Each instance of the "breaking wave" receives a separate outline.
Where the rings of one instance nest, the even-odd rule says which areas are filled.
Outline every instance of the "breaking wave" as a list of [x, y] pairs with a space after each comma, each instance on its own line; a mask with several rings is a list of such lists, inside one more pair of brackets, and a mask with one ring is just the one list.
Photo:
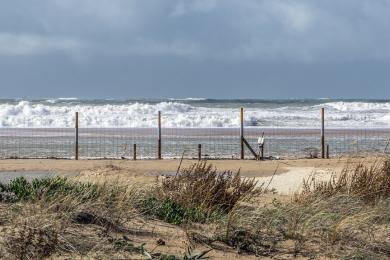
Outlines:
[[311, 128], [319, 126], [319, 107], [326, 107], [327, 126], [341, 128], [358, 127], [362, 128], [371, 127], [377, 128], [390, 127], [390, 102], [348, 102], [344, 101], [330, 102], [324, 99], [321, 103], [303, 102], [274, 102], [270, 101], [264, 102], [255, 102], [244, 104], [231, 102], [227, 104], [221, 101], [209, 101], [205, 99], [168, 100], [159, 102], [140, 101], [136, 102], [122, 102], [100, 101], [96, 103], [73, 99], [54, 99], [39, 101], [0, 101], [0, 127], [74, 127], [74, 115], [76, 111], [80, 113], [80, 127], [155, 127], [157, 123], [156, 116], [159, 110], [163, 113], [163, 126], [168, 127], [239, 127], [239, 106], [246, 106], [245, 123], [248, 126], [275, 127], [290, 127]]

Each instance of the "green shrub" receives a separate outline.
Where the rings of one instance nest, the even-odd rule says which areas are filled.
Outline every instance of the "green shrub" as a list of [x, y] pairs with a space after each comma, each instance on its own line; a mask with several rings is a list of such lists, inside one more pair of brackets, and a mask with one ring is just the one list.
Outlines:
[[14, 179], [8, 184], [0, 183], [0, 192], [5, 193], [3, 192], [14, 194], [17, 200], [25, 200], [38, 199], [44, 196], [47, 198], [53, 198], [60, 195], [71, 195], [78, 196], [81, 201], [86, 201], [95, 198], [98, 194], [98, 187], [96, 184], [88, 183], [77, 182], [71, 181], [66, 178], [60, 177], [37, 179], [32, 180], [32, 182], [27, 181], [24, 177], [19, 177]]
[[32, 187], [30, 183], [23, 177], [18, 177], [10, 182], [7, 190], [8, 192], [12, 192], [16, 195], [17, 199], [21, 200], [26, 199], [31, 196], [32, 191]]
[[147, 199], [143, 201], [142, 207], [146, 214], [151, 215], [169, 223], [173, 224], [178, 225], [188, 222], [198, 222], [203, 223], [209, 221], [207, 220], [215, 219], [221, 216], [222, 214], [215, 212], [208, 213], [208, 212], [200, 208], [188, 208], [181, 205], [171, 199], [167, 198], [160, 200], [152, 197]]

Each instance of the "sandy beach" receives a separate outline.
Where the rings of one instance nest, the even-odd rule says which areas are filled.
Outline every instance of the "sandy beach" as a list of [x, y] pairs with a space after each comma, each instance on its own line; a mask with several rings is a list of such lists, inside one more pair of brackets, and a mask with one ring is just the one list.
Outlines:
[[[176, 172], [181, 160], [140, 160], [136, 161], [130, 160], [64, 160], [38, 159], [21, 159], [19, 160], [0, 160], [0, 171], [43, 171], [66, 172], [79, 172], [95, 168], [109, 166], [115, 166], [127, 171], [130, 175], [141, 175], [153, 173], [172, 172]], [[279, 174], [289, 171], [291, 168], [310, 167], [322, 169], [339, 169], [347, 163], [354, 163], [361, 162], [362, 158], [342, 158], [340, 159], [311, 159], [289, 160], [256, 161], [252, 160], [210, 160], [208, 161], [221, 171], [228, 170], [240, 170], [242, 175], [246, 177], [263, 177], [273, 175], [277, 168]], [[185, 167], [197, 161], [195, 160], [183, 160], [182, 167]]]
[[151, 260], [256, 259], [390, 259], [390, 38], [388, 32], [390, 21], [390, 1], [273, 1], [269, 0], [221, 1], [206, 0], [168, 1], [56, 1], [1, 1], [0, 9], [0, 259], [147, 259]]
[[[0, 179], [6, 175], [8, 179], [12, 177], [12, 172], [15, 172], [15, 176], [25, 173], [23, 176], [27, 176], [31, 178], [35, 175], [39, 177], [41, 173], [47, 173], [75, 177], [84, 181], [90, 181], [119, 180], [130, 184], [149, 184], [155, 181], [156, 177], [172, 174], [176, 172], [181, 160], [140, 160], [138, 161], [126, 160], [36, 160], [0, 160]], [[340, 159], [312, 159], [290, 160], [259, 161], [247, 160], [214, 160], [208, 161], [221, 172], [227, 170], [236, 171], [240, 170], [242, 177], [256, 178], [260, 184], [265, 183], [271, 189], [273, 188], [281, 194], [288, 195], [299, 189], [302, 184], [303, 179], [314, 177], [318, 180], [328, 180], [332, 175], [340, 172], [342, 168], [348, 164], [352, 165], [364, 161], [371, 162], [370, 158], [363, 159], [359, 158], [344, 158]], [[183, 160], [181, 167], [187, 167], [197, 160]]]

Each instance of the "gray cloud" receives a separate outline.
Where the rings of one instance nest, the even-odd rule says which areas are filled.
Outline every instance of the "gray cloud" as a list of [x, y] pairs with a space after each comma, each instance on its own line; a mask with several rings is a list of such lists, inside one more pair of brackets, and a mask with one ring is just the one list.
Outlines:
[[[102, 73], [107, 81], [115, 80], [119, 77], [115, 72], [120, 71], [132, 61], [142, 64], [146, 63], [145, 69], [132, 76], [142, 78], [137, 84], [156, 84], [148, 83], [149, 67], [160, 65], [153, 70], [169, 69], [166, 75], [188, 75], [179, 82], [170, 82], [171, 85], [182, 85], [186, 80], [197, 82], [200, 68], [210, 70], [242, 65], [263, 68], [264, 64], [308, 64], [316, 66], [334, 64], [343, 68], [349, 64], [390, 63], [390, 0], [382, 0], [202, 0], [38, 0], [34, 1], [14, 0], [0, 3], [0, 66], [6, 69], [10, 68], [10, 64], [18, 63], [17, 69], [24, 73], [23, 68], [30, 69], [26, 64], [39, 62], [41, 72], [55, 66], [67, 72], [89, 66], [89, 77], [98, 77], [96, 71], [100, 70], [100, 61], [110, 65]], [[237, 72], [237, 80], [254, 87], [259, 82], [256, 75]], [[267, 84], [287, 85], [289, 81], [281, 82], [278, 78], [279, 72], [277, 66], [272, 73], [276, 79], [267, 81]], [[77, 85], [89, 85], [93, 83], [90, 78], [71, 83]], [[123, 79], [122, 85], [130, 85], [131, 79]], [[209, 75], [210, 79], [221, 76], [217, 73]], [[158, 82], [165, 82], [166, 77], [162, 74]], [[59, 71], [59, 78], [67, 76], [65, 72]], [[47, 84], [40, 77], [36, 84]], [[178, 66], [178, 59], [185, 65]], [[17, 81], [9, 79], [10, 85]], [[209, 84], [205, 80], [198, 84]], [[38, 71], [30, 77], [37, 77]]]
[[217, 7], [217, 0], [199, 0], [195, 1], [182, 1], [176, 4], [173, 9], [172, 15], [175, 16], [182, 16], [187, 15], [193, 13], [208, 13], [212, 11], [213, 9]]
[[29, 34], [18, 34], [0, 33], [0, 55], [29, 55], [44, 54], [54, 52], [66, 52], [71, 53], [75, 51], [79, 51], [83, 48], [83, 44], [76, 40], [64, 38], [37, 35]]
[[[79, 43], [87, 45], [90, 52], [106, 52], [112, 49], [116, 53], [147, 55], [171, 55], [192, 58], [231, 59], [312, 61], [321, 60], [388, 60], [390, 56], [390, 37], [388, 33], [390, 16], [390, 1], [345, 0], [341, 1], [285, 0], [191, 0], [185, 1], [175, 0], [151, 1], [67, 0], [42, 0], [32, 3], [24, 2], [23, 12], [19, 11], [18, 1], [7, 3], [8, 7], [0, 11], [1, 16], [11, 19], [9, 10], [19, 13], [19, 17], [12, 15], [12, 20], [21, 20], [16, 31], [12, 24], [0, 26], [0, 54], [28, 54], [41, 53], [44, 49], [61, 52], [78, 51]], [[8, 48], [15, 44], [15, 50]]]

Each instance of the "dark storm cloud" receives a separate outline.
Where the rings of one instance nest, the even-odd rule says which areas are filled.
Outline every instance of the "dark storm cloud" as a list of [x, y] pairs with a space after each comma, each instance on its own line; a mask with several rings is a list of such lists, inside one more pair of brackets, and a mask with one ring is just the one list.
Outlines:
[[[79, 89], [84, 97], [93, 89], [101, 96], [119, 96], [117, 91], [122, 91], [128, 96], [188, 96], [197, 94], [190, 90], [186, 91], [185, 87], [198, 87], [198, 91], [205, 91], [211, 86], [220, 90], [226, 86], [233, 87], [232, 82], [243, 85], [248, 91], [259, 90], [268, 97], [282, 95], [306, 95], [313, 85], [326, 79], [329, 85], [351, 85], [344, 95], [357, 87], [363, 87], [360, 73], [366, 73], [367, 77], [363, 82], [376, 82], [377, 92], [390, 81], [387, 77], [369, 68], [382, 68], [390, 62], [390, 1], [386, 0], [217, 0], [39, 0], [33, 1], [13, 0], [0, 3], [0, 70], [6, 95], [66, 95], [65, 87], [71, 93]], [[317, 76], [317, 80], [308, 76], [306, 81], [308, 63]], [[113, 84], [114, 93], [103, 90], [107, 84]], [[223, 92], [224, 97], [235, 97], [237, 92]], [[275, 93], [264, 92], [270, 86], [275, 88]], [[134, 93], [135, 87], [142, 87], [142, 91]], [[349, 72], [342, 73], [336, 69], [343, 71], [347, 68]], [[357, 89], [358, 93], [366, 93], [361, 89]], [[201, 79], [199, 74], [208, 75]], [[230, 69], [230, 75], [223, 74]], [[20, 78], [27, 78], [23, 83]], [[157, 78], [151, 80], [151, 75]], [[34, 88], [40, 91], [30, 91]]]

